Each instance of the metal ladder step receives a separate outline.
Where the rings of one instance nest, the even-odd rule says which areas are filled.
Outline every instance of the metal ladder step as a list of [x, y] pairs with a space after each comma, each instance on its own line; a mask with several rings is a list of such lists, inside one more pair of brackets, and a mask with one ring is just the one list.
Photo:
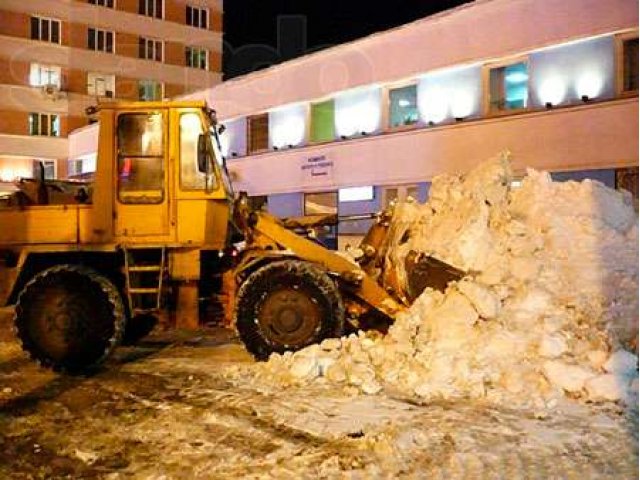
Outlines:
[[129, 293], [134, 294], [156, 294], [160, 292], [160, 289], [156, 288], [129, 288]]
[[163, 277], [165, 273], [166, 263], [165, 248], [152, 248], [130, 249], [124, 248], [126, 283], [129, 307], [132, 314], [155, 312], [160, 310], [163, 287]]
[[129, 266], [129, 271], [132, 272], [160, 272], [162, 268], [160, 265], [142, 265], [140, 266]]

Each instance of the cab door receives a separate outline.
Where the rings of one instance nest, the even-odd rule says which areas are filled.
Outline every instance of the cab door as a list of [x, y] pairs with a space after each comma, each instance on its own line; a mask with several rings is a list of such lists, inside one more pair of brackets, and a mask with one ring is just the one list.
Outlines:
[[170, 173], [168, 158], [168, 115], [166, 110], [149, 111], [139, 110], [119, 113], [116, 119], [116, 153], [117, 151], [115, 210], [114, 220], [116, 237], [124, 238], [126, 242], [131, 243], [153, 240], [165, 240], [170, 238], [170, 193], [168, 189]]
[[[199, 246], [210, 249], [224, 248], [231, 200], [226, 188], [218, 160], [221, 156], [213, 147], [206, 122], [200, 109], [173, 109], [172, 125], [175, 150], [171, 157], [178, 159], [174, 183], [177, 222], [176, 235], [177, 243]], [[204, 173], [198, 170], [198, 140], [201, 135], [206, 135], [211, 173]]]

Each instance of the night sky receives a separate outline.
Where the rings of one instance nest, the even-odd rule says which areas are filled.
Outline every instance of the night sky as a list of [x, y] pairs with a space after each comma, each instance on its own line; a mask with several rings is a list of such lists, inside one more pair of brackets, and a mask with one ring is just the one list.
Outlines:
[[229, 0], [224, 2], [224, 30], [225, 50], [223, 60], [223, 70], [227, 79], [320, 49], [339, 44], [394, 27], [464, 3], [470, 0], [397, 0], [390, 2], [377, 2], [370, 0], [265, 0]]

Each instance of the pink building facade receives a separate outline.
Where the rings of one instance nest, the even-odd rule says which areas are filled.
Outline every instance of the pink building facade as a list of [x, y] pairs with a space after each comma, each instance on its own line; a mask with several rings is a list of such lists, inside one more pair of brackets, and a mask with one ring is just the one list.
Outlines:
[[[528, 167], [549, 170], [560, 180], [595, 178], [615, 188], [637, 189], [638, 167], [638, 1], [629, 0], [600, 1], [596, 0], [480, 0], [403, 26], [294, 60], [193, 93], [187, 98], [204, 98], [215, 107], [227, 128], [223, 148], [237, 190], [245, 190], [252, 196], [265, 197], [269, 211], [282, 216], [334, 210], [343, 215], [374, 212], [395, 198], [411, 196], [424, 202], [431, 179], [438, 174], [467, 171], [479, 162], [507, 149], [512, 153], [516, 174], [523, 174]], [[95, 151], [95, 131], [90, 127], [70, 135], [70, 158], [83, 158]], [[341, 235], [359, 235], [366, 227], [367, 221], [340, 223]]]

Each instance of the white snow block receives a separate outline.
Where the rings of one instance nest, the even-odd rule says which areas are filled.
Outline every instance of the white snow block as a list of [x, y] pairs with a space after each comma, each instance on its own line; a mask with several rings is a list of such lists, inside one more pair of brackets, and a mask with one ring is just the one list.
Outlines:
[[585, 388], [587, 392], [589, 400], [596, 402], [605, 401], [616, 401], [626, 397], [626, 393], [628, 381], [622, 376], [611, 374], [603, 374], [590, 379], [585, 382]]
[[636, 374], [637, 370], [638, 360], [637, 356], [625, 350], [618, 350], [610, 356], [608, 360], [604, 363], [604, 368], [607, 372], [630, 376]]
[[595, 376], [593, 372], [578, 366], [566, 364], [566, 363], [554, 360], [549, 360], [543, 364], [543, 372], [546, 378], [553, 384], [568, 392], [577, 393], [583, 390], [586, 381]]
[[553, 335], [545, 335], [542, 339], [538, 350], [538, 354], [546, 358], [556, 358], [560, 356], [567, 351], [567, 344], [565, 339], [560, 335], [557, 334]]
[[497, 317], [499, 311], [500, 303], [499, 299], [490, 290], [483, 286], [467, 280], [463, 280], [457, 284], [457, 288], [462, 294], [466, 296], [478, 313], [480, 317], [487, 319], [492, 319]]

